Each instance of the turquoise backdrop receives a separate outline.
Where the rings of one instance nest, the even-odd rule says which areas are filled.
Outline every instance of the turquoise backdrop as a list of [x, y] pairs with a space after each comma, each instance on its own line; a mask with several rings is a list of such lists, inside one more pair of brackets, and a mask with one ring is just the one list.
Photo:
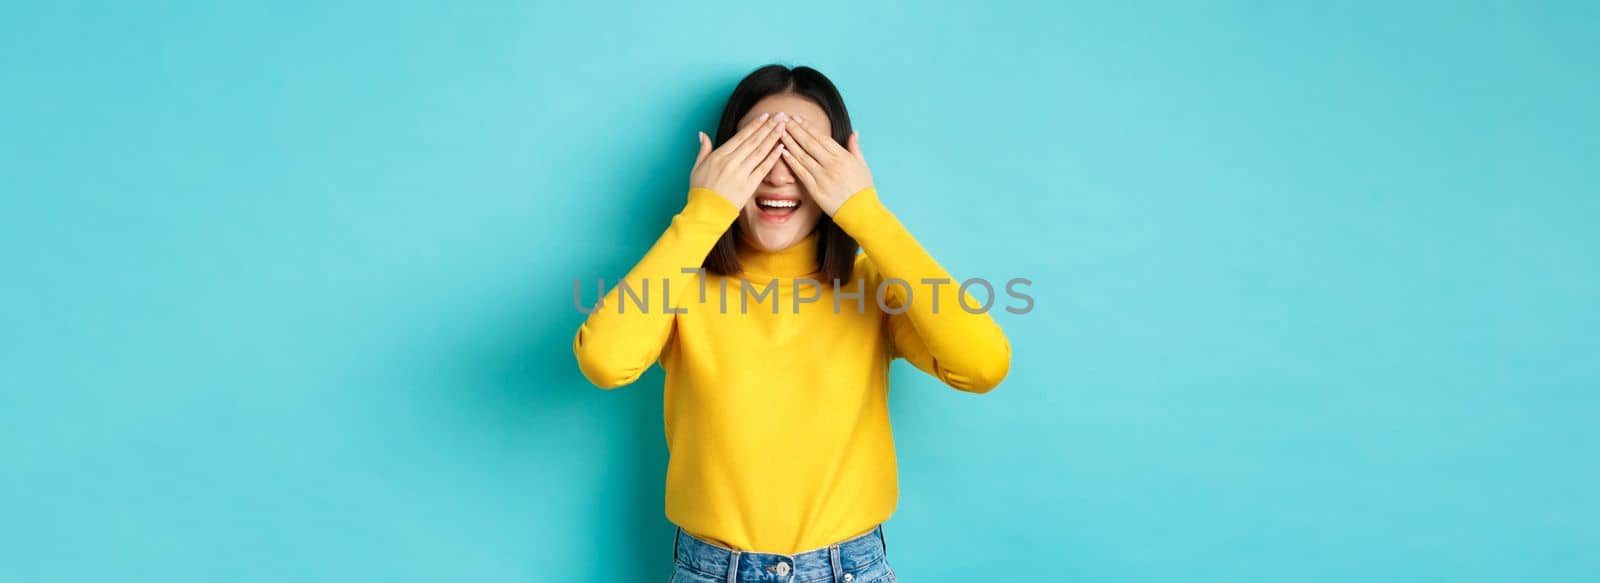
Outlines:
[[665, 581], [673, 533], [662, 512], [665, 459], [659, 371], [615, 393], [587, 386], [571, 356], [573, 278], [618, 277], [640, 256], [683, 200], [697, 130], [711, 130], [722, 101], [743, 73], [768, 62], [815, 65], [842, 87], [885, 202], [958, 277], [1032, 278], [1033, 313], [997, 315], [1015, 345], [1012, 375], [991, 395], [962, 394], [897, 364], [892, 399], [903, 497], [886, 530], [892, 561], [905, 582], [1010, 581], [1600, 581], [1600, 229], [1600, 9], [1583, 2], [754, 3], [400, 2], [9, 2], [0, 7], [0, 580], [23, 582]]

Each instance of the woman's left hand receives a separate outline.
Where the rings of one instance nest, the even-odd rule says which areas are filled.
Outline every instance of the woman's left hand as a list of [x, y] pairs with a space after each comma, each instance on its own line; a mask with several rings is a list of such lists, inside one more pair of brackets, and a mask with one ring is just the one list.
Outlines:
[[793, 119], [780, 139], [787, 148], [781, 153], [783, 159], [822, 210], [831, 217], [853, 194], [874, 186], [871, 175], [860, 148], [858, 132], [852, 132], [848, 140], [848, 147], [840, 146], [833, 138], [814, 131], [799, 117]]

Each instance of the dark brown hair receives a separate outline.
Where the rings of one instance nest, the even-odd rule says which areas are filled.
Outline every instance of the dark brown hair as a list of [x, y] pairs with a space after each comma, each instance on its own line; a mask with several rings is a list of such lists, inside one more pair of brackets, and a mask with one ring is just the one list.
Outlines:
[[[853, 129], [843, 99], [833, 83], [819, 71], [805, 66], [791, 68], [774, 64], [759, 68], [749, 74], [736, 86], [725, 105], [713, 143], [718, 148], [737, 132], [739, 121], [761, 100], [772, 95], [790, 93], [804, 97], [816, 103], [827, 115], [831, 123], [832, 138], [843, 146]], [[851, 278], [859, 244], [824, 213], [815, 229], [819, 232], [817, 259], [824, 282], [833, 280], [846, 281]], [[741, 221], [735, 221], [719, 240], [705, 259], [703, 266], [708, 272], [724, 276], [737, 274], [742, 270], [737, 254]]]

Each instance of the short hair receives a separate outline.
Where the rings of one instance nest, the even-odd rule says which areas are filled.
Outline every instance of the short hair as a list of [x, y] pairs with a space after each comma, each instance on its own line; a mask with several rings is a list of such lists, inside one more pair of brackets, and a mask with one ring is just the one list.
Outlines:
[[[776, 63], [755, 69], [736, 86], [724, 107], [714, 141], [714, 146], [721, 146], [738, 131], [738, 122], [760, 101], [768, 96], [787, 93], [802, 96], [816, 103], [827, 115], [830, 121], [833, 139], [842, 145], [846, 144], [852, 130], [852, 125], [842, 97], [833, 83], [818, 70], [804, 66], [790, 68]], [[823, 213], [816, 228], [819, 233], [817, 261], [824, 280], [846, 281], [851, 278], [859, 244], [827, 215]], [[742, 271], [737, 252], [742, 221], [735, 221], [716, 243], [702, 265], [708, 272], [725, 276], [737, 274]]]

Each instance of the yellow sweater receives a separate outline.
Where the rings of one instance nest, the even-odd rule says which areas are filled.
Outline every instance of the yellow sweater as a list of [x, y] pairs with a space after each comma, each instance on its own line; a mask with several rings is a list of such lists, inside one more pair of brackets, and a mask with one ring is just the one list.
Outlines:
[[[768, 253], [743, 244], [740, 254], [744, 272], [735, 278], [693, 273], [741, 211], [713, 191], [694, 187], [683, 210], [625, 279], [631, 295], [614, 286], [577, 332], [573, 347], [582, 373], [599, 388], [613, 388], [632, 383], [656, 361], [665, 369], [664, 421], [669, 453], [665, 499], [667, 519], [691, 533], [737, 549], [789, 554], [822, 547], [866, 531], [889, 518], [898, 500], [897, 468], [887, 404], [889, 363], [899, 356], [956, 389], [982, 394], [1001, 382], [1010, 366], [1010, 347], [1000, 328], [987, 313], [972, 314], [957, 304], [956, 281], [938, 265], [869, 188], [855, 194], [835, 212], [834, 220], [862, 246], [851, 281], [817, 283], [816, 234], [786, 250]], [[878, 285], [887, 277], [910, 284], [911, 302], [900, 284], [887, 285], [882, 309], [877, 298]], [[935, 290], [924, 278], [950, 281]], [[970, 308], [982, 305], [968, 295]]]

